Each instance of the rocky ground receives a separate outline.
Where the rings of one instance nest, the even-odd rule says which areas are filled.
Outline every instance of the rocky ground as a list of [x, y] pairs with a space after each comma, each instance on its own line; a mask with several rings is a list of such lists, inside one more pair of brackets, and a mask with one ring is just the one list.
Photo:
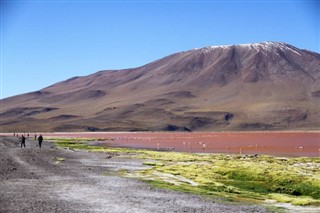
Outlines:
[[33, 139], [27, 139], [26, 148], [20, 148], [19, 139], [14, 137], [0, 137], [0, 212], [117, 212], [199, 212], [267, 212], [262, 207], [236, 204], [228, 204], [210, 200], [194, 195], [153, 188], [145, 183], [135, 179], [130, 179], [117, 176], [114, 172], [122, 169], [135, 170], [145, 168], [140, 160], [127, 159], [118, 157], [106, 158], [106, 154], [100, 153], [78, 152], [67, 150], [56, 149], [52, 143], [45, 141], [41, 150]]

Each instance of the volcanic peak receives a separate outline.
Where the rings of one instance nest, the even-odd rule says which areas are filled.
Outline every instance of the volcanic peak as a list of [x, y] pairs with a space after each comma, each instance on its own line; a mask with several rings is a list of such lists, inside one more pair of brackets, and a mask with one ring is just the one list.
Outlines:
[[320, 54], [300, 49], [285, 43], [275, 42], [263, 42], [250, 44], [211, 46], [170, 55], [140, 67], [124, 70], [102, 71], [86, 76], [73, 78], [53, 85], [36, 92], [21, 95], [1, 100], [0, 117], [0, 131], [98, 131], [206, 131], [251, 130], [292, 130], [296, 129], [319, 130], [320, 122], [319, 106], [320, 102]]

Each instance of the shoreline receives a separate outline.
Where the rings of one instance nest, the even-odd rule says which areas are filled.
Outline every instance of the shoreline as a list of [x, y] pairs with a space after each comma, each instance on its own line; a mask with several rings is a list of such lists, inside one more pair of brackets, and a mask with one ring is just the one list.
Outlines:
[[[86, 138], [95, 140], [99, 139], [99, 145], [102, 146], [133, 148], [163, 151], [172, 151], [196, 153], [213, 153], [236, 154], [263, 154], [284, 157], [320, 157], [320, 132], [263, 132], [258, 132], [173, 132], [83, 132], [29, 133], [31, 137], [41, 134], [46, 138]], [[6, 133], [7, 136], [12, 136], [12, 133]]]

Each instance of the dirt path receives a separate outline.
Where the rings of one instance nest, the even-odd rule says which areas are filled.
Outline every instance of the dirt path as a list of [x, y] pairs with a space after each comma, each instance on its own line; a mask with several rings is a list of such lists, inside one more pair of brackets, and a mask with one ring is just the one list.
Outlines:
[[142, 182], [134, 179], [130, 179], [109, 175], [103, 175], [106, 173], [123, 169], [135, 170], [145, 168], [139, 160], [116, 158], [106, 159], [106, 154], [100, 153], [77, 152], [57, 149], [50, 142], [44, 142], [41, 150], [36, 146], [36, 142], [29, 138], [26, 143], [27, 148], [20, 148], [18, 139], [11, 137], [0, 137], [0, 212], [114, 212], [118, 213], [123, 212], [224, 212], [266, 212], [263, 208], [255, 206], [241, 205], [229, 205], [206, 200], [199, 196], [153, 188]]

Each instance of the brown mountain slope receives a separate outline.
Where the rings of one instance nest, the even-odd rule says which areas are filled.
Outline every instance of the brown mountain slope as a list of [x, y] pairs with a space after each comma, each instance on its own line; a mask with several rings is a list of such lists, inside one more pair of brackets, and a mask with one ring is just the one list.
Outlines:
[[260, 43], [228, 46], [219, 46], [200, 48], [174, 54], [140, 67], [132, 69], [112, 71], [102, 71], [83, 77], [75, 77], [35, 92], [12, 97], [1, 100], [1, 131], [91, 131], [98, 130], [102, 131], [169, 130], [194, 131], [280, 129], [286, 130], [295, 129], [320, 129], [320, 54], [299, 49], [288, 44], [275, 42]]

